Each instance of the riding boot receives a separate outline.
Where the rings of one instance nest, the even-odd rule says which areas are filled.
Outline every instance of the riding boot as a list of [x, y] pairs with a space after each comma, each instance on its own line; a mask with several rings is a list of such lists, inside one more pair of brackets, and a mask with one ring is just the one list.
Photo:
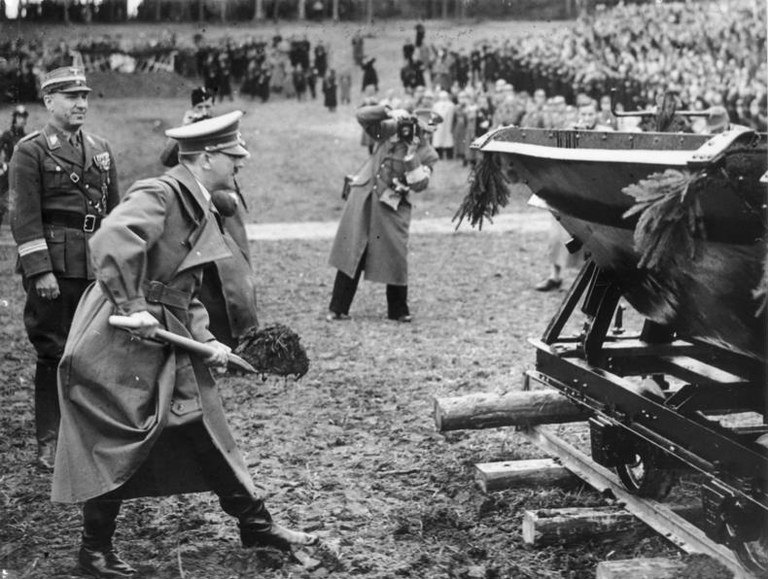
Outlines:
[[35, 377], [35, 417], [37, 446], [37, 463], [39, 467], [48, 470], [53, 470], [60, 419], [57, 383], [57, 362], [37, 361]]
[[90, 576], [102, 579], [119, 579], [133, 576], [137, 571], [121, 559], [112, 544], [112, 539], [116, 526], [116, 519], [121, 506], [121, 501], [92, 499], [83, 504], [83, 525], [82, 542], [78, 557], [80, 570]]
[[252, 547], [261, 545], [263, 537], [270, 534], [272, 526], [272, 518], [265, 505], [263, 500], [255, 499], [245, 492], [239, 491], [233, 491], [218, 497], [223, 510], [238, 519], [242, 547]]

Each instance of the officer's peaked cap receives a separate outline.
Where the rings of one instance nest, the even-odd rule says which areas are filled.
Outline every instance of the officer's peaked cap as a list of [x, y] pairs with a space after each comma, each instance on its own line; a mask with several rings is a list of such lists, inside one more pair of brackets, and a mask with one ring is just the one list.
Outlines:
[[167, 130], [165, 134], [179, 143], [179, 155], [188, 155], [209, 152], [221, 152], [231, 156], [246, 157], [250, 156], [240, 132], [240, 120], [243, 115], [242, 111], [235, 111], [226, 114], [203, 120], [187, 125]]
[[58, 92], [66, 93], [77, 92], [90, 92], [91, 88], [87, 87], [85, 73], [83, 69], [78, 67], [61, 67], [52, 70], [46, 73], [41, 83], [41, 90], [43, 94], [50, 94]]

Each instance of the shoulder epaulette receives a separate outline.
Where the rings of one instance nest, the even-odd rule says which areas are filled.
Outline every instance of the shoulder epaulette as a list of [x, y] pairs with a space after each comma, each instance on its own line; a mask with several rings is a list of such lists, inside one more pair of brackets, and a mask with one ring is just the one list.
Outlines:
[[41, 134], [41, 130], [37, 130], [28, 134], [23, 137], [17, 142], [16, 146], [17, 148], [20, 144], [25, 142]]

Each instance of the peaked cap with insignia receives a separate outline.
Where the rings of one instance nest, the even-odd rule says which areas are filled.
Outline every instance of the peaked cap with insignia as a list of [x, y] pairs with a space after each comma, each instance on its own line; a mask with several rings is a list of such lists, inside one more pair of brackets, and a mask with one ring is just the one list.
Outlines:
[[244, 157], [250, 156], [240, 132], [239, 126], [240, 120], [243, 115], [243, 111], [236, 111], [204, 120], [187, 125], [167, 130], [165, 134], [179, 143], [179, 155], [188, 155], [209, 152], [221, 152], [231, 156]]

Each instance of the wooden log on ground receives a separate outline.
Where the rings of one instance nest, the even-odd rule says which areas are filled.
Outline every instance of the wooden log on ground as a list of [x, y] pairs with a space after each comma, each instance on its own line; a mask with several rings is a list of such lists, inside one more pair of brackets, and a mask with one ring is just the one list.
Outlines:
[[550, 457], [544, 459], [536, 459], [476, 464], [475, 480], [484, 492], [489, 492], [522, 487], [551, 486], [574, 486], [580, 482], [579, 478]]
[[531, 391], [518, 391], [501, 394], [483, 393], [457, 397], [435, 398], [435, 422], [439, 432], [466, 429], [481, 429], [508, 426], [527, 426], [539, 424], [550, 424], [583, 421], [586, 417], [565, 396], [553, 389]]
[[681, 572], [686, 568], [686, 564], [680, 561], [663, 558], [641, 558], [626, 560], [606, 561], [598, 564], [596, 572], [596, 579], [673, 579], [680, 576]]
[[576, 542], [580, 540], [611, 536], [627, 531], [635, 531], [649, 528], [632, 514], [620, 508], [608, 507], [598, 508], [572, 508], [546, 509], [524, 512], [522, 528], [523, 539], [525, 544], [537, 546]]

